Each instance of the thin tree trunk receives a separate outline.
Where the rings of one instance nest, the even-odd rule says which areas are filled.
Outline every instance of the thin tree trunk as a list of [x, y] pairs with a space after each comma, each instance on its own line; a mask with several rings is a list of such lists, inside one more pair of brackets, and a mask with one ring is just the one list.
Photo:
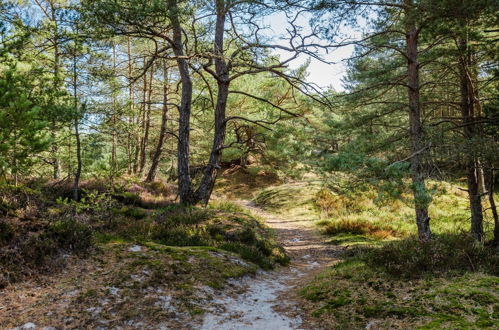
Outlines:
[[[57, 129], [55, 120], [51, 120], [51, 131], [52, 145], [51, 150], [53, 161], [52, 159], [53, 165], [53, 179], [59, 179], [61, 175], [61, 168], [60, 161], [58, 156], [59, 150], [57, 143], [57, 134], [56, 136]], [[57, 32], [55, 32], [54, 39], [54, 88], [56, 92], [59, 88], [59, 66], [60, 58], [58, 40]], [[55, 24], [55, 29], [57, 29], [57, 24]]]
[[73, 58], [73, 82], [74, 104], [74, 126], [76, 142], [76, 146], [77, 166], [74, 179], [73, 186], [73, 199], [77, 202], [79, 199], [79, 184], [81, 175], [82, 167], [81, 147], [81, 143], [79, 129], [79, 119], [78, 106], [77, 83], [77, 66], [76, 52]]
[[[58, 91], [60, 84], [59, 74], [60, 66], [59, 36], [58, 33], [58, 23], [56, 15], [56, 9], [53, 3], [50, 4], [51, 12], [51, 18], [54, 28], [53, 44], [54, 46], [54, 92]], [[53, 159], [53, 179], [59, 179], [61, 175], [61, 166], [59, 158], [59, 148], [57, 144], [57, 134], [56, 136], [57, 128], [56, 123], [54, 118], [51, 123], [51, 133], [52, 143], [51, 151]]]
[[[114, 178], [117, 166], [117, 129], [116, 124], [117, 126], [117, 120], [116, 116], [117, 106], [116, 93], [113, 86], [113, 98], [112, 131], [112, 137], [111, 160], [111, 166], [112, 178]], [[113, 40], [113, 73], [116, 78], [116, 47]]]
[[414, 155], [411, 159], [411, 171], [415, 208], [419, 239], [422, 241], [427, 241], [431, 239], [430, 220], [428, 212], [429, 198], [425, 183], [425, 175], [423, 165], [424, 153], [423, 132], [421, 114], [419, 90], [420, 90], [419, 81], [418, 42], [418, 37], [419, 31], [416, 26], [415, 19], [410, 11], [413, 6], [412, 0], [405, 0], [407, 9], [406, 41], [408, 64], [407, 70], [408, 78], [409, 119], [411, 144], [411, 150]]
[[149, 140], [150, 123], [151, 109], [152, 89], [153, 74], [154, 70], [151, 68], [149, 79], [149, 86], [147, 96], [147, 103], [145, 108], [146, 110], [143, 119], [144, 119], [143, 128], [143, 136], [141, 146], [140, 158], [139, 171], [139, 175], [142, 176], [143, 174], [146, 162], [146, 155], [147, 147]]
[[[142, 88], [142, 104], [139, 109], [139, 112], [135, 118], [135, 128], [134, 132], [135, 140], [135, 150], [133, 160], [133, 173], [139, 174], [140, 152], [142, 148], [142, 132], [144, 131], [145, 115], [146, 111], [147, 91], [147, 75], [144, 75], [143, 83]], [[146, 61], [144, 57], [144, 64]]]
[[460, 104], [463, 123], [463, 131], [465, 139], [467, 143], [465, 164], [467, 179], [468, 192], [471, 214], [471, 234], [476, 241], [483, 242], [483, 210], [481, 202], [481, 197], [479, 183], [479, 179], [478, 160], [472, 149], [471, 143], [476, 134], [475, 129], [474, 96], [473, 85], [469, 73], [469, 69], [471, 66], [471, 60], [468, 47], [468, 43], [466, 38], [459, 38], [458, 45], [461, 51], [461, 55], [459, 68], [460, 82], [461, 104]]
[[57, 144], [57, 128], [54, 120], [51, 123], [51, 134], [52, 144], [51, 151], [52, 157], [53, 175], [53, 179], [60, 179], [61, 173], [61, 168], [60, 161], [58, 157], [59, 152], [59, 148]]
[[490, 206], [490, 209], [492, 213], [494, 221], [494, 237], [493, 242], [495, 246], [499, 247], [499, 217], [494, 197], [495, 185], [495, 178], [494, 169], [491, 167], [486, 169], [484, 177], [487, 190], [487, 194]]
[[163, 75], [164, 73], [163, 94], [163, 106], [162, 111], [161, 126], [157, 145], [151, 161], [151, 166], [149, 170], [146, 178], [146, 182], [151, 182], [155, 180], [159, 166], [167, 133], [168, 111], [169, 111], [168, 102], [169, 83], [168, 78], [168, 71], [167, 66], [165, 60]]
[[182, 30], [179, 16], [178, 15], [179, 9], [177, 4], [177, 0], [168, 0], [168, 4], [171, 11], [171, 22], [173, 34], [173, 51], [175, 55], [181, 79], [182, 92], [181, 95], [181, 102], [179, 112], [178, 152], [178, 186], [180, 201], [183, 204], [192, 204], [195, 202], [191, 185], [191, 181], [189, 171], [190, 147], [190, 122], [192, 99], [192, 82], [189, 70], [188, 62], [185, 58], [182, 36]]
[[81, 140], [80, 138], [78, 118], [75, 118], [74, 123], [75, 134], [76, 140], [76, 148], [77, 164], [77, 168], [75, 174], [73, 185], [73, 199], [77, 201], [79, 200], [79, 184], [81, 175], [82, 167], [81, 146]]
[[133, 117], [134, 107], [134, 97], [133, 93], [134, 85], [132, 79], [132, 69], [131, 46], [131, 41], [129, 36], [127, 39], [128, 70], [129, 90], [129, 101], [130, 105], [128, 119], [127, 147], [128, 167], [128, 174], [132, 174], [132, 150], [133, 146], [132, 141]]

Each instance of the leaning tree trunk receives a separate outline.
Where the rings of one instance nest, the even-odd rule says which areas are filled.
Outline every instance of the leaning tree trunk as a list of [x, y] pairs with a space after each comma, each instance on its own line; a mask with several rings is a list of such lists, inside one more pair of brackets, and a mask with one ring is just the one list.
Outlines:
[[[406, 41], [408, 65], [407, 70], [408, 82], [409, 120], [410, 128], [411, 150], [413, 154], [411, 158], [411, 173], [415, 206], [416, 220], [419, 238], [422, 241], [427, 241], [431, 239], [430, 220], [428, 212], [429, 198], [425, 183], [425, 175], [423, 165], [424, 153], [423, 132], [421, 114], [419, 90], [420, 90], [419, 81], [418, 44], [418, 36], [419, 32], [417, 28], [414, 20], [409, 12], [406, 30]], [[408, 9], [412, 7], [412, 0], [406, 0]]]
[[161, 126], [157, 145], [151, 161], [151, 166], [149, 170], [145, 181], [150, 182], [154, 181], [158, 170], [167, 134], [168, 110], [169, 112], [168, 101], [168, 94], [169, 90], [168, 79], [168, 73], [166, 63], [164, 65], [164, 73], [163, 96], [163, 106], [162, 111]]
[[205, 169], [204, 174], [199, 187], [196, 192], [197, 200], [207, 205], [212, 192], [220, 166], [226, 133], [226, 109], [230, 83], [227, 63], [224, 58], [224, 28], [226, 16], [226, 10], [224, 1], [217, 1], [217, 16], [215, 29], [214, 52], [215, 71], [217, 76], [217, 84], [218, 90], [215, 111], [215, 129], [213, 142], [208, 164]]
[[481, 200], [478, 159], [474, 154], [472, 143], [475, 136], [476, 136], [474, 102], [474, 96], [473, 85], [469, 71], [471, 64], [471, 57], [469, 53], [467, 40], [464, 38], [459, 38], [458, 42], [461, 53], [459, 68], [461, 101], [460, 105], [463, 125], [463, 132], [466, 143], [466, 155], [465, 164], [467, 180], [468, 192], [471, 214], [471, 234], [475, 240], [482, 242], [484, 237], [483, 230], [483, 210]]
[[191, 185], [191, 181], [189, 171], [190, 145], [190, 122], [192, 99], [192, 92], [193, 88], [187, 59], [185, 57], [182, 36], [182, 30], [178, 12], [177, 0], [168, 0], [168, 4], [171, 11], [170, 16], [173, 35], [173, 42], [172, 46], [174, 54], [176, 58], [177, 64], [181, 79], [182, 92], [181, 93], [181, 102], [179, 112], [178, 150], [178, 189], [181, 204], [195, 204], [195, 200]]

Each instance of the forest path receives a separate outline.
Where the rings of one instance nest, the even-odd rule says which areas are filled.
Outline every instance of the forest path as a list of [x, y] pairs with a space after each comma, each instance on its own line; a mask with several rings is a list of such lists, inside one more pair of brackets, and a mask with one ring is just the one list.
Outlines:
[[338, 261], [340, 256], [341, 248], [327, 243], [314, 227], [313, 219], [290, 218], [285, 215], [276, 215], [265, 211], [246, 200], [237, 200], [238, 204], [248, 209], [254, 214], [264, 219], [265, 223], [275, 231], [278, 240], [283, 245], [291, 259], [290, 265], [270, 272], [261, 272], [254, 277], [247, 277], [233, 283], [236, 289], [230, 294], [217, 297], [213, 300], [213, 305], [204, 316], [202, 329], [208, 330], [215, 329], [227, 330], [244, 329], [270, 329], [274, 330], [295, 329], [315, 329], [316, 327], [302, 319], [296, 290], [308, 279], [322, 269]]

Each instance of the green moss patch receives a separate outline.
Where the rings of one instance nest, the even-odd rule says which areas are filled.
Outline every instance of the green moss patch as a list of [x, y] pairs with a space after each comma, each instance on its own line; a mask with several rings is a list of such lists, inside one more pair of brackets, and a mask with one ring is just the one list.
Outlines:
[[305, 307], [312, 317], [318, 318], [330, 329], [365, 328], [368, 324], [381, 328], [422, 328], [426, 329], [443, 328], [477, 328], [492, 329], [499, 321], [499, 279], [497, 271], [499, 263], [498, 255], [492, 250], [474, 245], [471, 239], [452, 237], [438, 237], [431, 243], [421, 244], [417, 240], [411, 239], [390, 243], [381, 247], [363, 248], [333, 267], [323, 272], [300, 292], [307, 302]]

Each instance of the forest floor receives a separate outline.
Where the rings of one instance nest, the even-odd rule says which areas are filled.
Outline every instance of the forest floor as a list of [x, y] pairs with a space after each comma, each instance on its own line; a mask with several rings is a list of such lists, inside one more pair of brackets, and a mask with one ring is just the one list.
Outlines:
[[[0, 329], [242, 329], [393, 329], [472, 328], [497, 329], [499, 298], [498, 255], [489, 249], [478, 246], [462, 235], [459, 225], [466, 220], [466, 200], [459, 189], [451, 187], [434, 202], [432, 212], [436, 234], [434, 243], [422, 246], [410, 237], [412, 220], [411, 210], [399, 202], [374, 203], [375, 194], [363, 194], [350, 199], [324, 192], [320, 183], [314, 179], [283, 183], [270, 176], [239, 171], [222, 177], [209, 206], [184, 209], [173, 204], [151, 203], [162, 198], [145, 191], [120, 193], [120, 200], [101, 194], [89, 195], [86, 204], [42, 203], [40, 215], [23, 216], [20, 206], [1, 224], [8, 234], [0, 235], [0, 272], [6, 265], [7, 275], [22, 271], [26, 274], [0, 288]], [[94, 243], [85, 257], [63, 249], [63, 254], [51, 254], [44, 271], [28, 264], [17, 267], [18, 262], [2, 263], [11, 260], [44, 262], [44, 251], [60, 251], [51, 247], [71, 235], [70, 245], [77, 243], [84, 227], [92, 230]], [[75, 226], [75, 207], [82, 208], [77, 220], [86, 227]], [[10, 250], [23, 253], [25, 259], [9, 254]], [[32, 192], [20, 191], [22, 196]], [[47, 223], [38, 223], [46, 217]], [[19, 231], [28, 234], [13, 235]]]
[[253, 202], [246, 200], [239, 200], [237, 202], [265, 221], [268, 226], [273, 229], [279, 241], [284, 247], [291, 260], [290, 265], [271, 272], [261, 272], [255, 277], [246, 277], [240, 280], [239, 287], [242, 293], [238, 294], [226, 294], [215, 298], [210, 311], [205, 314], [202, 329], [316, 329], [320, 327], [302, 314], [301, 305], [304, 301], [297, 294], [297, 290], [322, 270], [338, 261], [342, 247], [325, 243], [324, 237], [319, 234], [314, 226], [315, 219], [306, 219], [283, 215], [277, 215], [267, 212], [256, 206]]

